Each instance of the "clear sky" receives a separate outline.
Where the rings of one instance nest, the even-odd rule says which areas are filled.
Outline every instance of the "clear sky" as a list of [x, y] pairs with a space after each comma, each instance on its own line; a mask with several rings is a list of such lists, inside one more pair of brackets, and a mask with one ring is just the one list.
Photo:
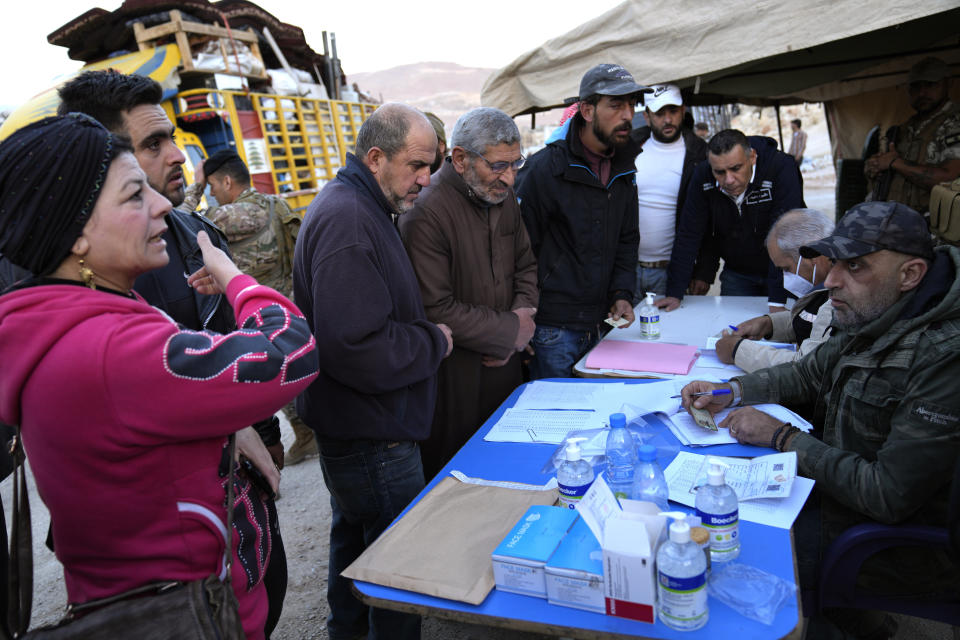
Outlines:
[[[338, 0], [260, 0], [259, 5], [282, 21], [300, 26], [304, 30], [308, 43], [317, 51], [322, 52], [321, 32], [325, 30], [336, 34], [338, 53], [347, 74], [382, 70], [398, 65], [428, 61], [454, 62], [466, 66], [500, 67], [541, 44], [618, 5], [623, 0], [482, 0], [474, 4], [455, 0], [419, 0], [415, 2], [399, 2], [395, 0]], [[82, 63], [68, 59], [65, 48], [50, 45], [45, 39], [48, 34], [91, 8], [98, 6], [109, 11], [119, 8], [122, 0], [42, 0], [38, 3], [8, 0], [4, 8], [4, 18], [0, 23], [0, 58], [3, 70], [0, 109], [13, 108], [55, 83], [58, 75], [76, 70]]]

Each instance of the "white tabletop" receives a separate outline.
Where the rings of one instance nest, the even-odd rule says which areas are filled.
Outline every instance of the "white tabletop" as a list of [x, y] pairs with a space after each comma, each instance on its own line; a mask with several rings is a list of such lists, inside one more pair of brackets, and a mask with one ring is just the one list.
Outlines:
[[[693, 345], [701, 348], [705, 347], [707, 337], [717, 335], [724, 329], [768, 312], [767, 297], [709, 296], [684, 296], [680, 307], [670, 312], [660, 312], [661, 342]], [[588, 353], [575, 364], [574, 370], [577, 375], [584, 376], [649, 377], [671, 378], [676, 376], [668, 374], [609, 369], [590, 369], [584, 366]], [[635, 322], [625, 329], [612, 329], [602, 340], [646, 341], [640, 336], [640, 322]], [[727, 378], [742, 372], [739, 368], [731, 367], [720, 369], [703, 367], [696, 363], [688, 375]]]

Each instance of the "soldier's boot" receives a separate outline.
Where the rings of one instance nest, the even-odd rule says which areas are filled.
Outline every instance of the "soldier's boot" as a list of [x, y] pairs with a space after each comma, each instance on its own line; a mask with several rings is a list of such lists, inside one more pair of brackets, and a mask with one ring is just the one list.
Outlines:
[[296, 437], [294, 442], [285, 455], [285, 466], [290, 466], [298, 464], [307, 458], [318, 454], [318, 447], [314, 432], [300, 420], [297, 419], [290, 422]]

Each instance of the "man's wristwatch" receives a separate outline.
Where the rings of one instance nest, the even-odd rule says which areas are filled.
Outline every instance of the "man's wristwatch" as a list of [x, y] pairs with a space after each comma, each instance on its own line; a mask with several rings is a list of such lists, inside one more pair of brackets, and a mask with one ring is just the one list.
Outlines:
[[732, 393], [732, 400], [729, 406], [732, 407], [740, 406], [741, 402], [742, 394], [742, 390], [739, 381], [733, 379], [728, 382], [729, 386], [730, 385]]

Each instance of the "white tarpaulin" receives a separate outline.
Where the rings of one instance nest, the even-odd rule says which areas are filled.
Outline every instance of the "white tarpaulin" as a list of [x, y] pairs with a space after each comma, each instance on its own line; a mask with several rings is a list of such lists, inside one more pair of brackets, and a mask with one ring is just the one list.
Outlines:
[[832, 100], [902, 83], [909, 65], [925, 55], [935, 54], [953, 63], [960, 62], [960, 48], [955, 34], [960, 20], [960, 3], [956, 0], [880, 0], [871, 4], [856, 0], [726, 0], [720, 3], [690, 0], [667, 3], [652, 0], [630, 0], [519, 57], [509, 65], [491, 75], [482, 90], [482, 104], [497, 107], [513, 115], [555, 107], [577, 93], [580, 76], [593, 65], [603, 62], [618, 63], [630, 71], [641, 85], [672, 81], [684, 88], [700, 87], [694, 103], [744, 102], [764, 103]]

